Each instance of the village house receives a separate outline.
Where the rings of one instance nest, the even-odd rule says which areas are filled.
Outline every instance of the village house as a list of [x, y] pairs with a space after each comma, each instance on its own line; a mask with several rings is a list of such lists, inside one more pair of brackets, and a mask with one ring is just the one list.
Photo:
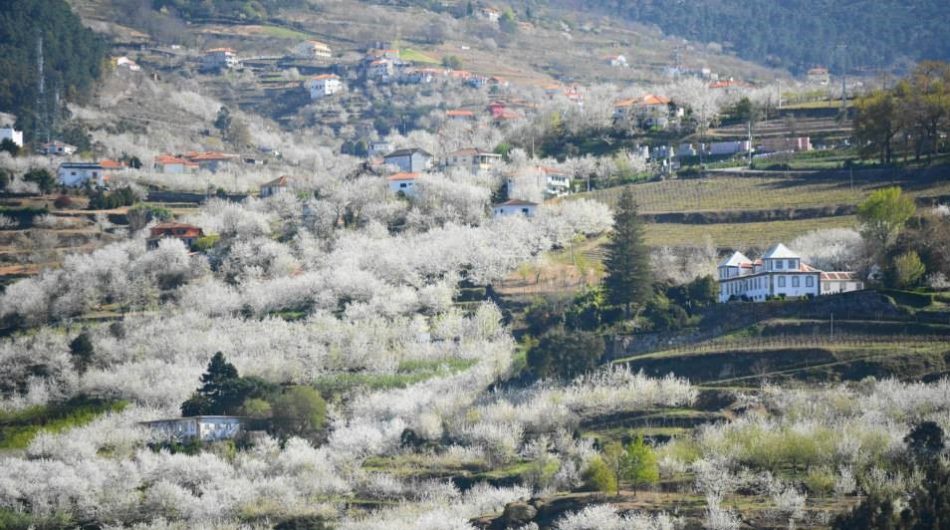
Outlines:
[[392, 80], [395, 74], [395, 65], [393, 61], [388, 59], [380, 59], [370, 62], [366, 67], [366, 78], [382, 82], [387, 82]]
[[23, 147], [23, 132], [16, 129], [10, 126], [0, 128], [0, 143], [4, 140], [10, 140], [19, 147]]
[[522, 215], [528, 217], [534, 217], [538, 204], [533, 202], [517, 199], [512, 199], [503, 203], [492, 205], [493, 217], [497, 218], [514, 215]]
[[317, 100], [340, 92], [344, 89], [339, 76], [332, 74], [324, 74], [312, 77], [304, 82], [304, 87], [309, 91], [311, 100]]
[[385, 154], [393, 152], [395, 149], [394, 145], [390, 141], [378, 140], [370, 143], [368, 147], [368, 155], [372, 157], [385, 155]]
[[824, 272], [804, 263], [799, 255], [779, 243], [768, 249], [762, 258], [754, 261], [737, 251], [718, 265], [719, 302], [724, 303], [732, 300], [763, 301], [774, 298], [808, 298], [823, 295], [854, 291], [863, 289], [865, 284], [857, 278], [856, 273], [848, 271]]
[[807, 83], [815, 85], [826, 86], [830, 84], [830, 74], [828, 69], [824, 67], [816, 67], [808, 70], [807, 75]]
[[424, 150], [417, 148], [395, 150], [384, 157], [384, 164], [389, 165], [393, 165], [403, 172], [419, 172], [428, 170], [432, 164], [432, 155]]
[[670, 123], [671, 117], [679, 117], [682, 113], [681, 109], [672, 110], [671, 101], [668, 97], [651, 94], [647, 94], [639, 98], [624, 99], [616, 102], [614, 115], [615, 119], [626, 120], [634, 120], [640, 126], [646, 128], [666, 128]]
[[612, 67], [628, 67], [628, 62], [624, 55], [610, 55], [605, 58], [608, 65]]
[[203, 230], [199, 227], [192, 225], [174, 222], [164, 222], [152, 226], [150, 230], [150, 235], [146, 241], [146, 248], [151, 249], [158, 248], [160, 241], [165, 238], [173, 238], [181, 240], [187, 247], [191, 248], [199, 238], [204, 236]]
[[200, 169], [215, 172], [229, 167], [232, 162], [239, 159], [239, 155], [229, 154], [218, 152], [211, 151], [207, 152], [195, 152], [187, 153], [184, 157], [185, 160], [194, 164]]
[[294, 55], [300, 58], [307, 59], [328, 59], [332, 57], [332, 50], [328, 45], [322, 42], [314, 40], [307, 40], [297, 45], [293, 51]]
[[235, 50], [231, 48], [213, 48], [205, 51], [202, 60], [202, 68], [206, 70], [216, 70], [232, 68], [238, 66], [239, 62]]
[[[548, 166], [533, 166], [521, 169], [516, 173], [508, 176], [506, 184], [506, 189], [509, 196], [515, 196], [519, 194], [516, 188], [515, 180], [535, 178], [537, 186], [544, 186], [544, 198], [550, 198], [559, 197], [570, 194], [571, 190], [571, 178], [569, 174], [559, 169]], [[518, 179], [513, 178], [516, 175]]]
[[188, 172], [193, 172], [199, 170], [199, 165], [195, 162], [169, 154], [164, 154], [156, 157], [153, 161], [153, 169], [158, 172], [172, 174], [180, 174]]
[[62, 156], [74, 154], [77, 150], [77, 147], [60, 141], [51, 141], [41, 145], [39, 152], [44, 155], [57, 156]]
[[367, 52], [367, 60], [370, 61], [384, 59], [382, 60], [396, 61], [400, 59], [400, 53], [398, 49], [388, 48], [390, 49], [372, 49]]
[[287, 176], [281, 176], [259, 186], [260, 193], [260, 198], [266, 198], [286, 192], [292, 187], [292, 179]]
[[209, 415], [147, 421], [140, 424], [150, 429], [159, 438], [165, 441], [182, 442], [196, 441], [209, 442], [234, 439], [241, 433], [243, 422], [241, 418], [233, 416], [213, 416]]
[[408, 196], [414, 195], [415, 191], [415, 182], [420, 174], [415, 172], [401, 172], [388, 176], [387, 179], [390, 190], [396, 194]]
[[489, 79], [488, 77], [480, 75], [476, 75], [472, 74], [474, 75], [469, 76], [465, 83], [472, 87], [478, 89], [483, 88], [488, 83]]
[[502, 13], [499, 9], [492, 7], [481, 7], [477, 12], [477, 17], [490, 22], [499, 23]]
[[475, 174], [491, 171], [501, 162], [501, 155], [493, 152], [485, 151], [475, 148], [461, 149], [447, 155], [443, 162], [443, 166], [447, 168], [460, 168]]
[[709, 154], [715, 156], [730, 156], [742, 153], [748, 153], [752, 148], [751, 143], [747, 140], [741, 141], [732, 141], [712, 142], [709, 146]]
[[57, 172], [59, 184], [66, 187], [81, 187], [91, 182], [96, 186], [101, 187], [105, 185], [106, 178], [105, 169], [99, 162], [65, 162], [59, 165]]
[[403, 72], [402, 81], [407, 84], [431, 84], [437, 76], [442, 74], [438, 69], [430, 68], [408, 68]]

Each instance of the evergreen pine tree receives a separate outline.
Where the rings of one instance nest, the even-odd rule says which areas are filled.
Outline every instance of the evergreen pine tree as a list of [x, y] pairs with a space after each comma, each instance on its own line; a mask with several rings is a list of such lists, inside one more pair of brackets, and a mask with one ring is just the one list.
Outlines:
[[612, 305], [623, 306], [627, 317], [631, 316], [631, 307], [644, 305], [652, 293], [652, 275], [650, 267], [648, 250], [643, 241], [643, 226], [637, 214], [637, 207], [631, 190], [628, 186], [621, 194], [614, 215], [613, 233], [608, 244], [604, 262], [607, 274], [604, 283], [609, 301]]
[[234, 365], [227, 361], [224, 357], [222, 352], [217, 352], [212, 358], [205, 372], [200, 379], [202, 385], [199, 389], [199, 393], [207, 398], [213, 403], [221, 403], [225, 398], [231, 383], [239, 377], [238, 372]]

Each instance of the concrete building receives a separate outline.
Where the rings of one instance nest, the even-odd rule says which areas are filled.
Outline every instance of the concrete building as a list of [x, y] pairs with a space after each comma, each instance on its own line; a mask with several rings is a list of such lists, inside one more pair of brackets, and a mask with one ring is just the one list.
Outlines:
[[517, 199], [512, 199], [503, 203], [497, 204], [493, 206], [493, 217], [497, 218], [514, 215], [522, 215], [528, 217], [533, 217], [537, 211], [538, 204], [533, 202]]
[[432, 155], [422, 149], [415, 148], [395, 150], [384, 157], [384, 163], [388, 165], [393, 165], [403, 172], [420, 172], [428, 170], [432, 164]]

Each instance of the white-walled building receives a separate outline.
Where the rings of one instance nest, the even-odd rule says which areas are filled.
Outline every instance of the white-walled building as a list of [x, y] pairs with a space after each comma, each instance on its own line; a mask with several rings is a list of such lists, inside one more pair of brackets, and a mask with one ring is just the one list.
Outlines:
[[57, 173], [59, 183], [63, 186], [70, 187], [80, 187], [91, 181], [94, 185], [102, 187], [105, 183], [105, 169], [100, 163], [90, 162], [65, 162], [59, 165]]
[[460, 168], [474, 174], [491, 171], [500, 164], [502, 156], [499, 154], [474, 148], [466, 148], [448, 154], [443, 161], [443, 165], [448, 168]]
[[144, 422], [141, 424], [151, 429], [158, 438], [169, 441], [187, 441], [196, 440], [207, 442], [234, 439], [241, 432], [242, 424], [241, 418], [232, 416], [195, 416], [181, 418], [167, 419]]
[[416, 172], [400, 172], [386, 177], [391, 191], [396, 194], [400, 194], [408, 196], [415, 194], [415, 183], [420, 174]]
[[4, 127], [0, 128], [0, 142], [7, 139], [11, 140], [15, 144], [19, 147], [23, 147], [23, 132], [15, 129], [11, 126], [9, 127]]
[[737, 251], [718, 265], [719, 295], [719, 302], [723, 303], [732, 300], [764, 301], [773, 297], [801, 298], [852, 291], [863, 289], [863, 282], [858, 280], [855, 273], [846, 271], [828, 272], [821, 271], [804, 263], [799, 255], [780, 243], [773, 246], [759, 259], [754, 261]]
[[208, 70], [212, 70], [230, 68], [236, 67], [239, 63], [235, 50], [230, 48], [213, 48], [205, 51], [202, 60], [202, 67]]
[[537, 211], [538, 204], [533, 202], [517, 199], [512, 199], [503, 203], [497, 204], [493, 206], [493, 217], [501, 217], [513, 215], [523, 215], [527, 217], [533, 217]]
[[294, 49], [294, 55], [301, 58], [311, 59], [313, 58], [328, 59], [332, 57], [332, 50], [328, 45], [322, 42], [314, 40], [307, 40], [297, 45]]
[[52, 141], [43, 144], [39, 150], [41, 154], [61, 156], [74, 154], [77, 150], [76, 146], [59, 141]]
[[319, 99], [341, 92], [343, 88], [342, 83], [338, 75], [333, 74], [323, 74], [311, 78], [305, 82], [304, 86], [309, 90], [311, 99], [314, 100]]

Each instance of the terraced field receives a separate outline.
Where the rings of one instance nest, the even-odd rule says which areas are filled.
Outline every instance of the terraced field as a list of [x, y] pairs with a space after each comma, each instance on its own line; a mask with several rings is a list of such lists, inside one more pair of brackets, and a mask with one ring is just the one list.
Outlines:
[[[907, 194], [916, 198], [950, 195], [950, 178], [937, 178], [925, 181], [912, 181], [900, 178], [865, 178], [861, 172], [855, 172], [853, 182], [849, 174], [844, 172], [828, 175], [811, 173], [787, 175], [780, 174], [742, 177], [717, 175], [700, 179], [683, 179], [633, 184], [628, 186], [633, 191], [641, 213], [652, 214], [675, 212], [710, 212], [820, 207], [857, 204], [873, 191], [882, 187], [897, 185], [902, 186]], [[591, 198], [613, 206], [624, 187], [618, 187], [573, 195], [572, 199]]]

